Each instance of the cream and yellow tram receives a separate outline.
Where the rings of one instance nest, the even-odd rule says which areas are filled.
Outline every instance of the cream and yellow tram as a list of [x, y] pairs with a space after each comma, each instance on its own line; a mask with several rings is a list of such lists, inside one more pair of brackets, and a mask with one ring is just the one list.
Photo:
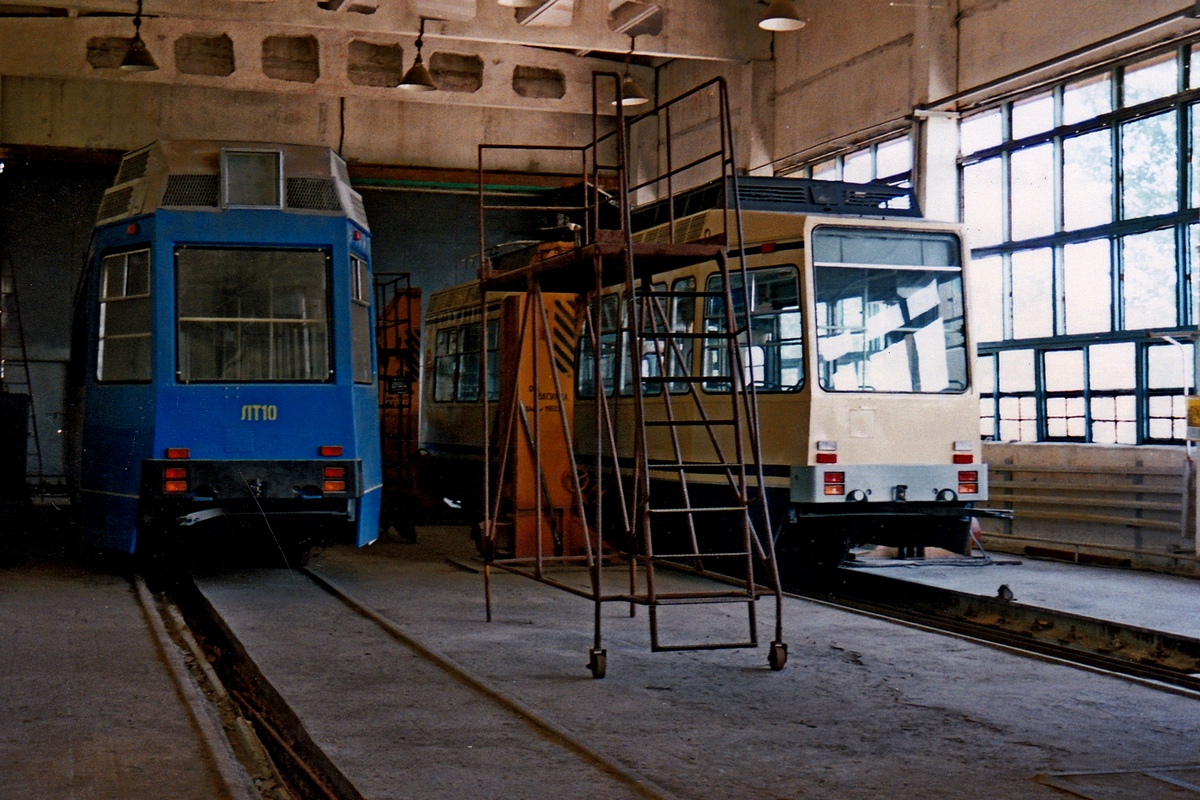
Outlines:
[[[736, 323], [750, 334], [740, 348], [743, 372], [754, 381], [767, 501], [781, 557], [835, 564], [854, 546], [871, 543], [901, 548], [901, 553], [931, 545], [966, 552], [973, 504], [987, 499], [987, 466], [981, 462], [977, 394], [970, 380], [975, 351], [968, 324], [966, 252], [958, 226], [919, 219], [900, 189], [786, 179], [740, 179], [742, 247], [731, 246], [731, 293]], [[677, 396], [693, 393], [711, 417], [728, 409], [731, 378], [724, 328], [726, 318], [718, 265], [710, 261], [656, 275], [649, 290], [664, 293], [657, 311], [646, 312], [641, 360], [645, 416], [655, 419], [670, 401], [675, 416], [700, 413]], [[448, 458], [478, 458], [483, 421], [477, 407], [479, 377], [451, 377], [476, 364], [482, 340], [477, 289], [462, 286], [430, 297], [424, 447]], [[601, 387], [609, 399], [622, 467], [631, 467], [634, 415], [628, 332], [620, 287], [612, 287], [601, 297], [599, 343]], [[596, 367], [589, 336], [581, 336], [577, 347], [574, 419], [580, 464], [588, 464], [595, 449]], [[675, 219], [655, 226], [654, 214], [634, 214], [635, 242], [667, 241], [674, 225], [675, 242], [702, 241], [723, 231], [724, 207], [680, 214]], [[708, 431], [699, 426], [676, 429], [684, 460], [706, 458]], [[718, 498], [727, 480], [721, 470], [688, 476], [692, 494]], [[664, 437], [646, 438], [650, 459], [676, 459]], [[651, 492], [678, 493], [678, 478], [666, 473], [652, 481]], [[450, 358], [450, 338], [464, 342]], [[489, 329], [488, 347], [500, 339]]]

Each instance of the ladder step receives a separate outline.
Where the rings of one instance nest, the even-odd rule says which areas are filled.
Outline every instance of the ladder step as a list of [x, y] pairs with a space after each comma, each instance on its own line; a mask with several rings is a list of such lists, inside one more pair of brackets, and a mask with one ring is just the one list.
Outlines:
[[680, 427], [689, 426], [732, 425], [736, 421], [732, 419], [710, 419], [708, 420], [646, 420], [644, 425], [659, 427], [678, 426]]
[[666, 508], [648, 509], [649, 513], [654, 514], [679, 514], [702, 513], [716, 513], [745, 512], [749, 509], [745, 506], [701, 506], [699, 507]]
[[680, 339], [685, 340], [708, 339], [724, 339], [729, 338], [722, 332], [673, 332], [665, 330], [654, 330], [645, 332], [642, 338], [645, 340], [663, 340]]
[[756, 465], [751, 463], [741, 464], [734, 462], [693, 462], [648, 462], [646, 465], [648, 469], [655, 470], [675, 470], [708, 469], [714, 468], [719, 469], [732, 469], [744, 466], [749, 468]]
[[680, 560], [702, 558], [737, 557], [745, 557], [749, 553], [744, 552], [717, 552], [669, 554], [656, 555], [652, 556], [650, 560], [656, 562], [660, 560]]
[[724, 291], [678, 291], [674, 290], [666, 291], [650, 290], [652, 291], [636, 291], [636, 297], [643, 297], [684, 298], [713, 297], [724, 297]]

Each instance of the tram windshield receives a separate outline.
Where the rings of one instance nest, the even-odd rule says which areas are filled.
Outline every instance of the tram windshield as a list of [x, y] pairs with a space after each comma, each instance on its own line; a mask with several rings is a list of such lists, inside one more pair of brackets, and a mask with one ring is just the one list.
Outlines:
[[176, 250], [176, 276], [178, 327], [178, 379], [183, 382], [322, 382], [330, 379], [328, 287], [328, 254], [324, 250], [223, 248], [191, 247]]
[[952, 233], [821, 226], [812, 235], [817, 333], [818, 379], [826, 391], [932, 393], [961, 393], [968, 386], [961, 249], [958, 237]]

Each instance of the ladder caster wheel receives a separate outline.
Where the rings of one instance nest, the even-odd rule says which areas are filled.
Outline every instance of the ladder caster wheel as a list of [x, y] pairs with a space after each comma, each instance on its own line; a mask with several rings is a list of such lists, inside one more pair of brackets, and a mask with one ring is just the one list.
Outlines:
[[606, 651], [603, 649], [591, 649], [589, 652], [589, 659], [588, 668], [591, 672], [594, 679], [600, 679], [605, 677], [606, 671]]
[[779, 671], [783, 669], [787, 661], [787, 647], [786, 643], [780, 642], [773, 642], [770, 647], [768, 661], [771, 669], [775, 671]]

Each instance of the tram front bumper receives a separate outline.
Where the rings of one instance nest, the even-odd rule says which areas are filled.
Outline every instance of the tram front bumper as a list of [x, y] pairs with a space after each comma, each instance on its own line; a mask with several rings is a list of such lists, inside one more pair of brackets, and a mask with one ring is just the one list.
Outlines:
[[986, 500], [988, 496], [987, 464], [951, 465], [859, 465], [823, 464], [816, 466], [792, 466], [790, 476], [790, 501], [796, 504], [898, 503], [969, 503]]

